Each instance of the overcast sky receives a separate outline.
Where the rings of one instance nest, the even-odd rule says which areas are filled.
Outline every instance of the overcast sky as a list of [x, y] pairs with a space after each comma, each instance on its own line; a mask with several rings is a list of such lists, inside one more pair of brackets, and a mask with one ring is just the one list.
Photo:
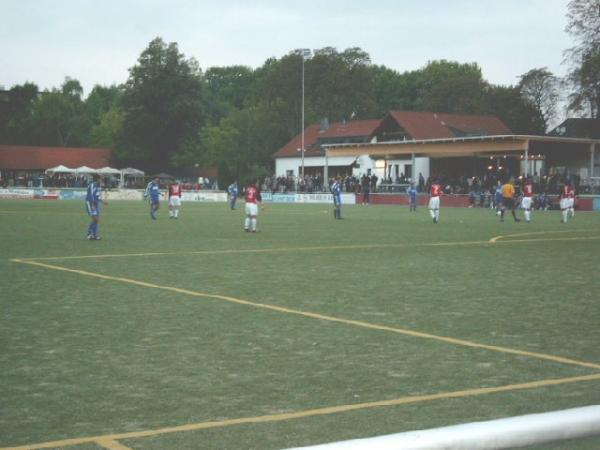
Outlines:
[[369, 53], [374, 64], [383, 65], [401, 72], [422, 68], [429, 60], [446, 59], [463, 63], [477, 62], [482, 69], [484, 78], [492, 83], [505, 85], [516, 84], [520, 75], [534, 68], [546, 67], [558, 76], [565, 75], [566, 66], [561, 64], [564, 50], [574, 44], [565, 32], [567, 0], [307, 0], [301, 1], [265, 0], [0, 0], [0, 85], [6, 89], [28, 81], [37, 84], [42, 90], [60, 86], [67, 76], [81, 81], [86, 96], [95, 84], [106, 85], [125, 83], [130, 69], [152, 39], [158, 36], [167, 42], [177, 42], [180, 52], [197, 60], [204, 71], [211, 66], [245, 65], [256, 69], [271, 57], [281, 58], [292, 49], [334, 47], [341, 51], [350, 47], [359, 47]]

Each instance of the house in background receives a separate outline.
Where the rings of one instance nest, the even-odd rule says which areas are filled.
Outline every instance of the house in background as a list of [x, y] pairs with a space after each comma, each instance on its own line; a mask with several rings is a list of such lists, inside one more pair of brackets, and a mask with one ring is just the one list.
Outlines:
[[[375, 173], [379, 179], [395, 182], [400, 179], [417, 179], [420, 173], [424, 178], [428, 178], [432, 169], [430, 158], [418, 156], [403, 157], [362, 155], [358, 156], [335, 156], [327, 157], [325, 150], [328, 146], [359, 146], [370, 143], [416, 141], [425, 142], [429, 140], [498, 135], [511, 135], [512, 131], [496, 117], [425, 112], [392, 111], [384, 119], [335, 123], [330, 126], [326, 124], [308, 126], [304, 132], [305, 150], [303, 159], [301, 148], [302, 134], [298, 135], [282, 148], [274, 154], [276, 170], [276, 176], [300, 176], [303, 168], [305, 176], [314, 176], [329, 177], [337, 175], [359, 175]], [[454, 165], [462, 163], [459, 161], [453, 161]]]
[[[280, 177], [297, 177], [302, 175], [303, 170], [306, 177], [324, 177], [326, 173], [330, 177], [339, 175], [341, 176], [352, 175], [356, 161], [356, 157], [340, 157], [327, 160], [323, 146], [331, 144], [354, 144], [372, 142], [374, 138], [374, 133], [382, 120], [365, 120], [359, 121], [337, 122], [330, 125], [326, 119], [320, 124], [309, 125], [304, 131], [304, 155], [302, 155], [302, 133], [298, 135], [273, 155], [275, 162], [275, 176]], [[371, 167], [364, 167], [365, 174]]]
[[600, 118], [570, 118], [567, 119], [551, 131], [549, 135], [553, 136], [577, 138], [600, 139]]

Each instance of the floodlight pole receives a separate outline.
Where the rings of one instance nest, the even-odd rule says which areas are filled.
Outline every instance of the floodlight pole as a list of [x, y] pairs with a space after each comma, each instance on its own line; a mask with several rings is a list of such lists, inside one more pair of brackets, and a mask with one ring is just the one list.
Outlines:
[[311, 53], [310, 49], [301, 49], [298, 51], [302, 59], [302, 91], [301, 132], [301, 179], [304, 180], [305, 172], [305, 164], [304, 160], [305, 152], [305, 142], [304, 138], [305, 122], [305, 58], [309, 57]]

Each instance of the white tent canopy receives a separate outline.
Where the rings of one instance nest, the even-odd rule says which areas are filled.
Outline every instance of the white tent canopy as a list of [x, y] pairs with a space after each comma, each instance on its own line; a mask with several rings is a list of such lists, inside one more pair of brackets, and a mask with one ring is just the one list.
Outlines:
[[46, 174], [57, 173], [73, 173], [77, 170], [64, 166], [65, 165], [60, 165], [55, 167], [44, 170]]
[[117, 175], [121, 174], [121, 171], [117, 169], [113, 168], [107, 166], [97, 170], [97, 173], [104, 175]]
[[120, 171], [122, 175], [137, 176], [139, 176], [140, 177], [145, 175], [145, 172], [142, 171], [134, 168], [129, 167], [124, 169], [123, 169]]
[[75, 168], [75, 173], [78, 174], [92, 174], [97, 173], [99, 172], [95, 169], [86, 166], [82, 166], [76, 169]]

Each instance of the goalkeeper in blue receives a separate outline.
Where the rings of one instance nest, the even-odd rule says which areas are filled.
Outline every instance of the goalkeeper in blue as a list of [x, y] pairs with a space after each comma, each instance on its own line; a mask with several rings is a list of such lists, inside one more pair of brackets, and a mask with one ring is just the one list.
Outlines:
[[330, 187], [332, 193], [334, 205], [334, 219], [342, 219], [341, 214], [341, 196], [342, 186], [340, 177], [338, 175]]
[[91, 221], [88, 227], [87, 236], [87, 240], [100, 240], [101, 238], [99, 234], [99, 226], [101, 210], [101, 204], [109, 204], [102, 199], [102, 189], [99, 175], [93, 175], [92, 181], [88, 184], [86, 196], [86, 206], [87, 212], [91, 219]]

